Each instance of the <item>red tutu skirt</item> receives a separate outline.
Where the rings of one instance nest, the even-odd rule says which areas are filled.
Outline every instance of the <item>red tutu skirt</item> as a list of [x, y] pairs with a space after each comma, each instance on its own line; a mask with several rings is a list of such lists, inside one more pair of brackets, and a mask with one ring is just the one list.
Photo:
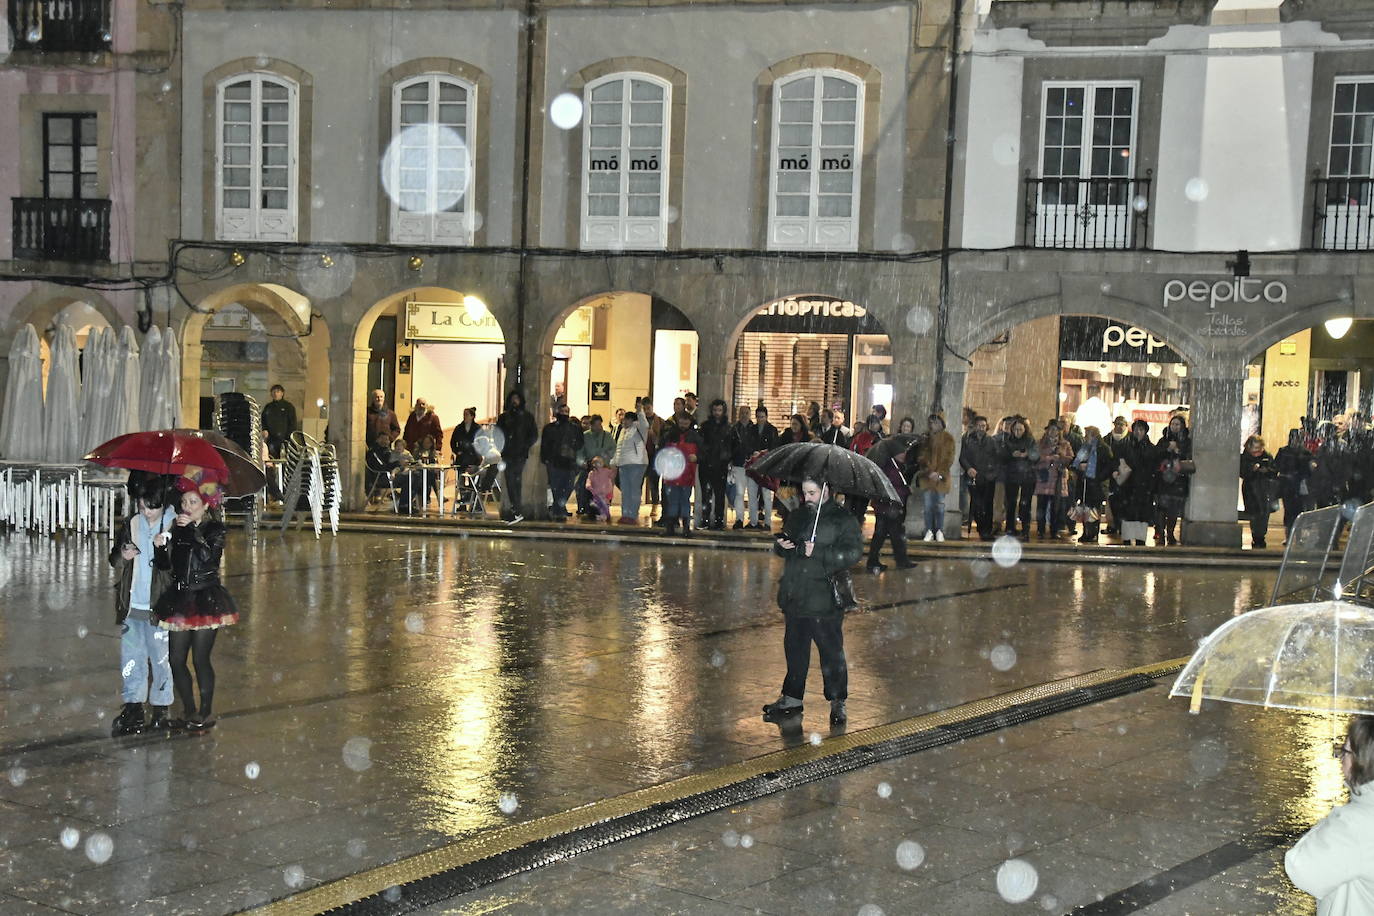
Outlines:
[[233, 624], [239, 621], [239, 612], [233, 599], [222, 585], [214, 584], [201, 589], [189, 590], [170, 588], [162, 594], [154, 610], [160, 627], [174, 631], [216, 628]]

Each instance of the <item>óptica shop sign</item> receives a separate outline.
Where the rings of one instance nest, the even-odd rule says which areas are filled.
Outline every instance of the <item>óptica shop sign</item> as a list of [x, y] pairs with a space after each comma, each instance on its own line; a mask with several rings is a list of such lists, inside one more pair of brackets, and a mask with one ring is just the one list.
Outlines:
[[1262, 301], [1273, 304], [1285, 304], [1288, 300], [1288, 289], [1286, 283], [1282, 281], [1245, 277], [1238, 277], [1212, 281], [1173, 279], [1167, 281], [1163, 288], [1163, 306], [1167, 308], [1171, 304], [1186, 301], [1208, 304], [1211, 310], [1224, 303], [1254, 303]]

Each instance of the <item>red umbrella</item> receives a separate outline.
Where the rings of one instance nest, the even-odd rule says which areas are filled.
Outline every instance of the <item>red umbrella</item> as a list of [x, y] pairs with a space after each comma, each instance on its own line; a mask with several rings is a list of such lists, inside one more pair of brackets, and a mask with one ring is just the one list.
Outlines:
[[217, 433], [197, 430], [178, 429], [132, 433], [117, 437], [101, 445], [85, 456], [85, 460], [104, 466], [166, 475], [177, 476], [192, 468], [204, 468], [224, 486], [225, 495], [233, 497], [254, 493], [265, 485], [265, 476], [239, 446]]

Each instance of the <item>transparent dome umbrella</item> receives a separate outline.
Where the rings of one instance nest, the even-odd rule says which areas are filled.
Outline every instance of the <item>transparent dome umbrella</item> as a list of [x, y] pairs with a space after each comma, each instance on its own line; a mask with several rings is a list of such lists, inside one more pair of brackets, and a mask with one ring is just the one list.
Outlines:
[[1203, 699], [1334, 714], [1374, 714], [1374, 609], [1341, 600], [1271, 607], [1249, 612], [1226, 622], [1203, 640], [1173, 685], [1170, 696], [1190, 697], [1190, 711], [1196, 713]]

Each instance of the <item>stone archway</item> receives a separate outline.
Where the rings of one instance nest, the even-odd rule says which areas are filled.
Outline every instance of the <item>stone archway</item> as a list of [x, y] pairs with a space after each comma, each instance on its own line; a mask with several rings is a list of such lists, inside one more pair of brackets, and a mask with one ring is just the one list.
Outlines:
[[[326, 323], [313, 317], [310, 301], [303, 295], [286, 287], [268, 283], [238, 284], [218, 291], [203, 299], [178, 328], [182, 357], [182, 423], [198, 422], [207, 329], [213, 316], [232, 304], [239, 304], [270, 326], [268, 333], [273, 340], [292, 340], [298, 349], [300, 378], [289, 380], [287, 398], [297, 403], [299, 418], [313, 435], [321, 434], [328, 420], [327, 406], [330, 402], [330, 335]], [[253, 394], [263, 403], [269, 395], [265, 389]]]

